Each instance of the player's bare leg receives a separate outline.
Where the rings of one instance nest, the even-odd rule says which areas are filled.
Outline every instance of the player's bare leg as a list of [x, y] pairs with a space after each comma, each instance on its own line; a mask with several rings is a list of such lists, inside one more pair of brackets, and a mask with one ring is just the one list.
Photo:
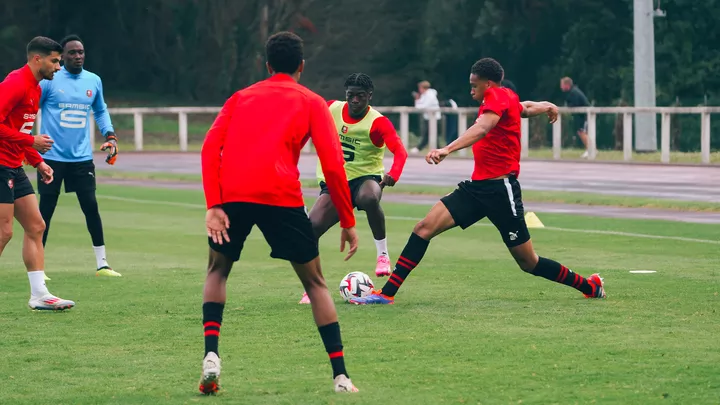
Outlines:
[[199, 386], [200, 391], [205, 394], [214, 394], [219, 390], [220, 364], [220, 359], [218, 355], [219, 337], [226, 297], [226, 283], [234, 262], [222, 253], [209, 249], [209, 257], [207, 274], [203, 292], [203, 320], [205, 347], [205, 356], [203, 360], [203, 371]]
[[381, 277], [390, 275], [391, 271], [389, 255], [386, 236], [385, 216], [380, 203], [382, 195], [382, 190], [379, 184], [373, 180], [367, 180], [361, 186], [355, 199], [358, 209], [366, 212], [369, 225], [373, 234], [377, 251], [377, 259], [375, 273], [377, 277]]
[[4, 249], [9, 242], [12, 238], [13, 234], [13, 228], [14, 206], [13, 204], [6, 204], [2, 203], [4, 204], [0, 204], [0, 256], [2, 256]]
[[584, 130], [581, 130], [577, 131], [578, 136], [583, 144], [585, 148], [585, 152], [583, 153], [581, 157], [583, 158], [587, 158], [589, 154], [588, 138], [588, 134]]
[[359, 305], [374, 304], [393, 304], [396, 293], [412, 270], [418, 266], [428, 247], [430, 240], [442, 233], [457, 226], [445, 204], [439, 201], [433, 206], [424, 219], [417, 223], [409, 239], [397, 261], [393, 272], [381, 290], [377, 290], [365, 297], [350, 299], [351, 303]]
[[45, 228], [45, 224], [39, 211], [37, 199], [34, 193], [15, 200], [14, 207], [14, 215], [23, 228], [24, 234], [22, 252], [23, 260], [27, 270], [31, 286], [31, 297], [28, 305], [33, 309], [42, 310], [62, 310], [71, 308], [75, 305], [73, 301], [62, 299], [51, 294], [45, 284], [44, 277], [45, 260], [42, 239]]
[[557, 262], [549, 259], [538, 256], [533, 247], [531, 239], [523, 244], [508, 249], [521, 269], [526, 272], [553, 281], [572, 287], [582, 292], [586, 298], [606, 298], [602, 278], [597, 274], [593, 274], [587, 278], [583, 277]]
[[[332, 227], [339, 222], [339, 217], [329, 194], [321, 194], [312, 207], [309, 213], [309, 217], [312, 224], [315, 236], [318, 240]], [[304, 292], [299, 304], [310, 304], [310, 297], [307, 292]]]
[[336, 309], [323, 277], [320, 264], [320, 257], [316, 258], [305, 264], [291, 263], [310, 299], [314, 318], [330, 360], [333, 371], [334, 386], [336, 392], [358, 392], [357, 388], [353, 385], [345, 368], [342, 342]]

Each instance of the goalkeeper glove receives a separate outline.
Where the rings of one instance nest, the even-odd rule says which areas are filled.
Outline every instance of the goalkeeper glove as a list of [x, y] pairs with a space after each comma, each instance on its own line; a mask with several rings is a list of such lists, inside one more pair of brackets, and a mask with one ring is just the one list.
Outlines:
[[108, 153], [106, 160], [108, 164], [112, 165], [116, 162], [118, 150], [116, 135], [112, 134], [107, 136], [105, 144], [104, 142], [99, 150], [103, 151], [107, 151]]

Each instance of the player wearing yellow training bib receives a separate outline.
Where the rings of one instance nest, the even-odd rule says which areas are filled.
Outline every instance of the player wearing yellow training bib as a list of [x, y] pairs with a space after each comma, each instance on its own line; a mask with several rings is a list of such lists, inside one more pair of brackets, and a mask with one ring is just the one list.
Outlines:
[[[354, 207], [365, 212], [376, 244], [377, 252], [376, 276], [388, 276], [391, 271], [385, 228], [385, 218], [380, 203], [383, 187], [388, 186], [392, 187], [399, 179], [407, 158], [407, 153], [390, 120], [369, 105], [374, 88], [371, 78], [364, 73], [353, 73], [345, 80], [346, 101], [338, 101], [332, 100], [328, 102], [342, 146], [345, 162], [345, 167]], [[338, 222], [338, 215], [329, 196], [327, 186], [324, 181], [320, 164], [318, 161], [317, 175], [321, 192], [309, 214], [317, 239]], [[386, 174], [383, 161], [386, 146], [394, 156], [392, 168]], [[303, 295], [302, 303], [309, 303], [308, 295]]]

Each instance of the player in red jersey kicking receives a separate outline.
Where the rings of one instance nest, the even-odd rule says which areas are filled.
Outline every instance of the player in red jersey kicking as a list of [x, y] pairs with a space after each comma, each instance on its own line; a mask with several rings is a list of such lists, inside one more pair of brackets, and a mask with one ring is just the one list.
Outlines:
[[588, 298], [605, 298], [603, 281], [597, 273], [585, 278], [557, 262], [537, 255], [533, 247], [525, 221], [520, 185], [517, 179], [520, 171], [521, 138], [521, 118], [547, 114], [551, 122], [555, 122], [558, 113], [557, 106], [548, 102], [520, 102], [518, 96], [511, 90], [500, 85], [504, 75], [503, 67], [492, 58], [485, 58], [478, 61], [472, 66], [470, 80], [472, 98], [481, 103], [476, 123], [459, 138], [446, 147], [429, 152], [426, 159], [429, 164], [439, 164], [452, 152], [472, 146], [475, 163], [475, 167], [471, 180], [461, 182], [455, 191], [442, 198], [416, 226], [398, 260], [391, 276], [383, 288], [366, 297], [351, 299], [353, 304], [393, 304], [396, 293], [412, 270], [417, 267], [425, 254], [431, 239], [444, 232], [457, 226], [464, 229], [486, 217], [495, 225], [513, 257], [522, 270], [531, 274], [570, 286], [580, 291]]
[[298, 83], [304, 68], [302, 40], [295, 34], [284, 32], [271, 36], [266, 43], [267, 69], [271, 77], [239, 91], [228, 99], [207, 134], [202, 150], [202, 174], [207, 207], [206, 224], [210, 249], [208, 270], [203, 295], [203, 321], [205, 341], [205, 355], [199, 389], [206, 394], [218, 392], [220, 371], [218, 345], [226, 297], [226, 282], [234, 263], [239, 260], [246, 238], [256, 224], [271, 247], [271, 257], [289, 261], [311, 299], [313, 315], [332, 367], [334, 390], [338, 392], [357, 392], [346, 371], [340, 329], [335, 307], [321, 271], [317, 240], [305, 207], [299, 177], [298, 163], [300, 151], [311, 137], [321, 162], [331, 196], [339, 216], [341, 230], [341, 251], [349, 241], [350, 249], [346, 261], [357, 249], [355, 221], [340, 143], [325, 101], [318, 95]]
[[28, 304], [32, 310], [62, 310], [71, 308], [75, 305], [73, 301], [62, 299], [51, 294], [46, 287], [44, 269], [44, 251], [42, 240], [45, 224], [40, 213], [36, 196], [32, 185], [22, 167], [24, 158], [37, 169], [45, 183], [50, 183], [53, 178], [53, 171], [43, 160], [38, 151], [45, 153], [51, 148], [53, 141], [46, 135], [31, 135], [39, 105], [41, 93], [39, 82], [43, 79], [52, 80], [55, 72], [60, 69], [59, 63], [63, 48], [53, 40], [43, 37], [36, 37], [27, 44], [27, 65], [10, 73], [0, 85], [0, 256], [11, 238], [13, 231], [13, 216], [17, 219], [24, 231], [22, 254], [27, 269], [31, 290], [31, 297]]

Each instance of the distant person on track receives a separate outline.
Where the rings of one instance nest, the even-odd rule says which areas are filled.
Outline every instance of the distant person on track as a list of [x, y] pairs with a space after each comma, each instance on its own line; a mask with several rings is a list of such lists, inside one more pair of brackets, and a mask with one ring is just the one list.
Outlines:
[[[439, 108], [438, 92], [432, 88], [430, 82], [425, 80], [418, 83], [418, 91], [412, 93], [415, 100], [415, 107], [421, 109], [428, 109]], [[434, 114], [435, 119], [439, 121], [441, 118], [441, 114], [439, 111], [434, 113], [424, 112], [421, 120], [420, 131], [420, 143], [415, 147], [410, 150], [415, 155], [428, 146], [429, 138], [429, 127], [431, 114]]]
[[[587, 98], [577, 85], [574, 85], [573, 80], [569, 77], [563, 77], [561, 80], [560, 86], [563, 92], [567, 93], [566, 98], [566, 105], [569, 107], [584, 107], [591, 106]], [[587, 127], [587, 119], [585, 114], [572, 114], [574, 129], [586, 149], [581, 156], [581, 158], [588, 158], [589, 154]]]

